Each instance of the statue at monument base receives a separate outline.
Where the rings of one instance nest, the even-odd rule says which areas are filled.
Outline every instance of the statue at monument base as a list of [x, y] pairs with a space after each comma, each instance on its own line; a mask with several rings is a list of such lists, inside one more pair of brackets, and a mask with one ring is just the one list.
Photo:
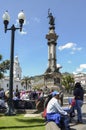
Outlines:
[[49, 73], [45, 73], [44, 76], [44, 82], [45, 86], [47, 86], [51, 89], [55, 89], [60, 90], [61, 88], [61, 73], [59, 72], [53, 72]]

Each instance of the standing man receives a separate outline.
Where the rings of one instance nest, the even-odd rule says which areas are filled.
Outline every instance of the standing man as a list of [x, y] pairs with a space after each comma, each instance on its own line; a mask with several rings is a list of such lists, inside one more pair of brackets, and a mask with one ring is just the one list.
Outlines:
[[84, 91], [80, 83], [78, 81], [75, 85], [74, 94], [75, 100], [76, 102], [75, 107], [77, 111], [77, 123], [83, 123], [82, 120], [82, 109], [81, 108], [83, 104], [84, 95]]
[[53, 91], [52, 93], [52, 97], [50, 101], [48, 102], [47, 109], [47, 121], [53, 121], [61, 128], [63, 124], [60, 124], [60, 122], [63, 122], [64, 124], [65, 130], [70, 130], [69, 123], [68, 113], [65, 111], [63, 109], [60, 105], [59, 102], [59, 95], [60, 93], [56, 91]]

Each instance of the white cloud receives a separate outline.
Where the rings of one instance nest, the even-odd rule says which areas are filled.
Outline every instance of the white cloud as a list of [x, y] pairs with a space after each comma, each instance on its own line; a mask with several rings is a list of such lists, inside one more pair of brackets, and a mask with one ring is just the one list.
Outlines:
[[61, 68], [63, 67], [59, 64], [57, 64], [57, 68]]
[[78, 74], [76, 73], [78, 72], [73, 72], [74, 75]]
[[40, 21], [40, 19], [36, 17], [34, 19], [35, 22], [39, 23]]
[[76, 52], [72, 51], [71, 50], [70, 54], [74, 54]]
[[80, 68], [85, 69], [86, 69], [86, 64], [82, 64], [81, 63]]
[[33, 22], [40, 23], [40, 18], [36, 17], [32, 17], [31, 19]]
[[21, 32], [18, 32], [23, 35], [26, 35], [27, 33], [23, 28]]
[[69, 64], [72, 63], [70, 60], [68, 62]]
[[76, 73], [78, 73], [86, 70], [86, 64], [80, 64], [80, 66], [76, 69]]
[[57, 67], [60, 67], [62, 65], [58, 64], [57, 63]]
[[65, 49], [68, 49], [73, 47], [74, 45], [74, 43], [68, 43], [62, 46], [60, 46], [57, 48], [61, 51]]
[[64, 44], [66, 45], [60, 46], [57, 48], [61, 51], [65, 49], [71, 49], [71, 51], [72, 49], [71, 54], [74, 54], [75, 51], [79, 51], [83, 48], [79, 47], [78, 48], [76, 43], [75, 43], [70, 42], [68, 43]]
[[78, 68], [77, 67], [76, 72], [82, 72], [83, 68]]

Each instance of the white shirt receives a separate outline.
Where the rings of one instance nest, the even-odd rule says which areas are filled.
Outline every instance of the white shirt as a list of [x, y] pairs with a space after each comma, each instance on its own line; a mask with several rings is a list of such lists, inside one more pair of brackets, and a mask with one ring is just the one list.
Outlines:
[[48, 103], [47, 108], [47, 113], [59, 113], [63, 115], [67, 115], [67, 112], [63, 110], [63, 109], [60, 105], [58, 101], [54, 96]]

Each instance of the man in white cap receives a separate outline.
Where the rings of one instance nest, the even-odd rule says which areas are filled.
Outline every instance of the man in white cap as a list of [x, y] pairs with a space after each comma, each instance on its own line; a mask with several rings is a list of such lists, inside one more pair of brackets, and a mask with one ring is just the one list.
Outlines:
[[68, 113], [65, 111], [63, 109], [60, 105], [59, 102], [59, 95], [60, 93], [56, 91], [53, 91], [52, 94], [52, 99], [48, 102], [47, 109], [47, 121], [54, 121], [61, 129], [62, 125], [61, 127], [61, 121], [63, 121], [65, 129], [66, 130], [70, 130], [69, 124]]

